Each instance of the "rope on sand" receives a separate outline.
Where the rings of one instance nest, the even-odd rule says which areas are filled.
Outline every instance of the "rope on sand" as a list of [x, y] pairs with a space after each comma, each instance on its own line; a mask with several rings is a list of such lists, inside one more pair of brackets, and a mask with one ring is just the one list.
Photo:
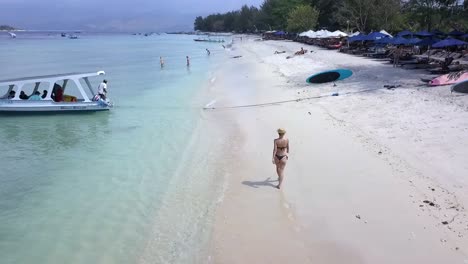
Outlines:
[[[226, 109], [247, 108], [276, 105], [287, 103], [298, 102], [315, 99], [318, 99], [327, 97], [338, 96], [335, 94], [326, 94], [328, 95], [323, 95], [310, 97], [302, 98], [287, 100], [271, 102], [255, 104], [243, 105], [234, 106], [214, 107], [214, 103], [213, 101], [208, 104], [204, 107], [203, 106], [203, 110], [209, 110]], [[385, 88], [372, 88], [374, 89], [369, 89], [352, 92], [346, 92], [341, 95], [345, 95], [361, 93], [384, 89]]]

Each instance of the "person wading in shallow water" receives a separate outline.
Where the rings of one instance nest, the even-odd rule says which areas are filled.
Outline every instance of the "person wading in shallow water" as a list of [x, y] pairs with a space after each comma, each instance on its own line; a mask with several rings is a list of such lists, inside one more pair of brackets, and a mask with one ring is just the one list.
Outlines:
[[274, 140], [274, 147], [273, 152], [272, 163], [276, 165], [276, 169], [278, 176], [278, 180], [279, 182], [276, 188], [281, 189], [282, 184], [284, 177], [284, 171], [286, 164], [288, 160], [289, 148], [289, 140], [284, 137], [286, 132], [284, 129], [281, 128], [277, 130], [279, 136], [278, 138]]

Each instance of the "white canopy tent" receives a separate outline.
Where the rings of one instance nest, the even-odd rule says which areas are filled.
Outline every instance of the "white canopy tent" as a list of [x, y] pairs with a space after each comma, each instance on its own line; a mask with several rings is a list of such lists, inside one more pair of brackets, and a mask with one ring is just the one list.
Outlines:
[[311, 38], [311, 36], [314, 36], [315, 32], [316, 31], [310, 30], [309, 31], [301, 32], [303, 33], [299, 34], [299, 36], [304, 37], [304, 36], [307, 37]]
[[306, 31], [299, 34], [299, 36], [303, 37], [314, 38], [331, 38], [346, 37], [347, 35], [346, 33], [338, 30], [333, 32], [331, 32], [327, 30], [321, 30], [317, 31], [309, 30], [310, 31]]
[[333, 32], [330, 34], [332, 37], [345, 37], [349, 35], [347, 34], [346, 33], [339, 30], [337, 30]]

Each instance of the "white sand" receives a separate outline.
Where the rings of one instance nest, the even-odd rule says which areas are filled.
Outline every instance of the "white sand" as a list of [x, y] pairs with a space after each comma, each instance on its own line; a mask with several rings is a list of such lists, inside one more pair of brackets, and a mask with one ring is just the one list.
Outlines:
[[[219, 70], [210, 91], [218, 109], [205, 111], [206, 120], [226, 122], [230, 132], [235, 132], [235, 141], [231, 150], [235, 155], [228, 166], [229, 184], [223, 201], [218, 208], [210, 253], [211, 263], [468, 263], [468, 219], [465, 206], [468, 202], [468, 97], [451, 95], [449, 87], [431, 88], [420, 86], [419, 78], [424, 77], [424, 73], [392, 68], [390, 64], [303, 45], [314, 52], [287, 60], [286, 56], [299, 49], [301, 44], [290, 42], [259, 42], [244, 38], [244, 42], [235, 44], [229, 54], [244, 57], [228, 60]], [[283, 191], [273, 188], [276, 178], [274, 167], [271, 163], [272, 142], [278, 127], [286, 127], [291, 144], [291, 150]], [[312, 86], [304, 82], [311, 73], [334, 68], [349, 68], [355, 73], [351, 78], [337, 83], [336, 88], [331, 84]], [[338, 91], [341, 96], [251, 108], [222, 109], [223, 106], [263, 103], [331, 94]], [[381, 89], [363, 93], [353, 92], [381, 87], [385, 84], [399, 84], [403, 86], [394, 90]], [[287, 54], [273, 55], [275, 50], [286, 50]], [[433, 202], [434, 206], [427, 204], [424, 200]]]

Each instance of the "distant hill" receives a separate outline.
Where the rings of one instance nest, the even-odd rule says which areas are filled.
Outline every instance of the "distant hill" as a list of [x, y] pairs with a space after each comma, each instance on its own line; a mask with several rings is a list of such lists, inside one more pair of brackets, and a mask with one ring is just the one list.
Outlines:
[[15, 30], [17, 29], [13, 27], [8, 25], [0, 25], [0, 31], [8, 31]]

